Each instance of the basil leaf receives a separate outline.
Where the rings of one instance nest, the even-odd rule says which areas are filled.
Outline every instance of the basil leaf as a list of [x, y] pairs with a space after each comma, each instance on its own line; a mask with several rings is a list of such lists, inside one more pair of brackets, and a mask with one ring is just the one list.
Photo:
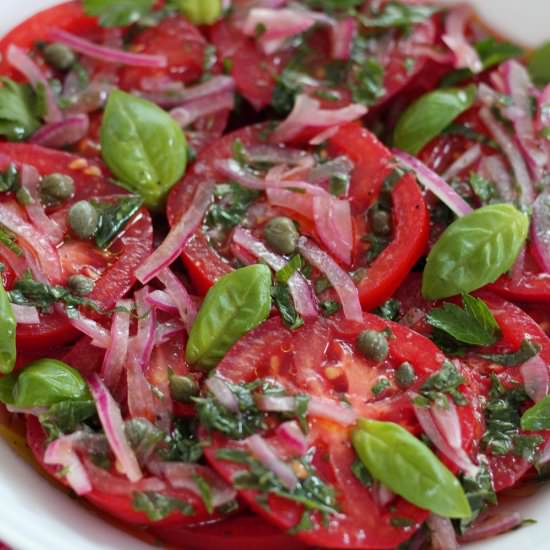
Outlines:
[[17, 323], [8, 295], [3, 285], [0, 281], [0, 373], [5, 374], [9, 373], [14, 369], [16, 360], [16, 327]]
[[185, 137], [180, 127], [164, 110], [150, 102], [115, 89], [111, 94], [106, 106], [100, 133], [101, 146], [103, 159], [124, 187], [142, 196], [147, 206], [152, 209], [159, 209], [163, 204], [167, 194], [172, 186], [181, 178], [185, 171], [187, 150]]
[[31, 86], [27, 84], [19, 84], [6, 77], [0, 78], [0, 135], [4, 136], [10, 141], [21, 141], [27, 138], [36, 130], [41, 126], [39, 121], [40, 111], [37, 98]]
[[535, 84], [539, 86], [544, 86], [550, 82], [550, 42], [546, 42], [532, 53], [529, 61], [528, 68], [531, 77]]
[[463, 293], [469, 293], [495, 280], [511, 268], [526, 240], [529, 226], [528, 217], [510, 204], [496, 204], [483, 207], [453, 222], [445, 231], [429, 253], [426, 266], [423, 274], [422, 289], [423, 296], [428, 299], [440, 299]]
[[430, 325], [449, 334], [456, 340], [463, 343], [480, 346], [488, 346], [496, 343], [500, 335], [500, 328], [492, 313], [483, 300], [467, 295], [463, 295], [464, 309], [452, 303], [444, 303], [442, 307], [434, 309], [427, 315], [427, 320]]
[[471, 107], [476, 96], [476, 87], [473, 85], [463, 89], [453, 88], [441, 89], [425, 94], [416, 101], [401, 115], [394, 132], [394, 143], [395, 147], [415, 155], [426, 145], [443, 131], [459, 116]]
[[143, 512], [147, 515], [148, 519], [154, 522], [162, 520], [174, 512], [178, 511], [185, 515], [191, 515], [195, 512], [192, 505], [175, 498], [167, 496], [157, 492], [134, 492], [132, 502], [133, 510]]
[[209, 370], [215, 367], [225, 354], [239, 338], [257, 326], [268, 317], [271, 307], [271, 272], [267, 266], [258, 264], [236, 270], [220, 279], [208, 292], [191, 330], [186, 351], [187, 362]]
[[550, 429], [550, 396], [546, 396], [545, 398], [526, 411], [521, 418], [521, 429], [525, 431], [538, 431]]
[[106, 27], [121, 27], [128, 26], [136, 22], [149, 13], [153, 6], [155, 0], [83, 0], [83, 7], [86, 14], [92, 16], [98, 17], [100, 25]]
[[100, 217], [95, 239], [98, 247], [103, 249], [108, 248], [112, 242], [125, 228], [129, 222], [141, 207], [143, 203], [141, 197], [130, 196], [121, 198], [115, 204], [94, 203], [94, 206], [100, 215]]
[[9, 405], [13, 405], [14, 401], [13, 391], [17, 382], [17, 375], [14, 373], [12, 373], [7, 375], [0, 378], [0, 402]]
[[458, 480], [424, 443], [396, 423], [360, 419], [352, 437], [353, 444], [358, 455], [365, 466], [374, 478], [411, 503], [445, 517], [464, 518], [471, 516], [471, 509], [463, 489]]
[[222, 14], [222, 0], [172, 0], [172, 4], [179, 9], [186, 18], [196, 25], [209, 25], [215, 22]]
[[76, 431], [83, 422], [95, 416], [96, 412], [95, 402], [92, 400], [75, 401], [69, 400], [59, 402], [49, 407], [48, 411], [39, 417], [40, 422], [51, 438], [56, 439], [60, 437], [64, 434], [70, 434]]
[[541, 346], [526, 339], [521, 342], [520, 349], [515, 352], [504, 354], [480, 354], [479, 356], [492, 362], [508, 367], [512, 367], [519, 366], [538, 354], [541, 350]]

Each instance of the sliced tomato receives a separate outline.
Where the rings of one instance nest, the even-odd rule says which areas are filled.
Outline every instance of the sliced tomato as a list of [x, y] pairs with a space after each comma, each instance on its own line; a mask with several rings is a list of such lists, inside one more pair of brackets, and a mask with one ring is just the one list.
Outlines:
[[[127, 293], [135, 283], [134, 271], [150, 253], [152, 249], [152, 223], [150, 215], [147, 210], [141, 209], [130, 222], [125, 229], [113, 242], [108, 251], [101, 251], [90, 242], [74, 240], [67, 234], [65, 240], [58, 250], [64, 269], [65, 280], [71, 275], [81, 273], [96, 279], [94, 291], [87, 297], [97, 302], [98, 306], [106, 310], [111, 309], [119, 299]], [[58, 209], [63, 219], [69, 206], [78, 200], [107, 197], [114, 195], [127, 194], [124, 190], [110, 183], [102, 174], [100, 166], [92, 161], [87, 161], [66, 153], [31, 145], [2, 143], [0, 147], [0, 153], [3, 157], [3, 163], [12, 162], [19, 166], [26, 164], [34, 166], [40, 174], [62, 173], [71, 176], [75, 183], [75, 196]], [[19, 325], [17, 332], [18, 345], [23, 349], [45, 349], [74, 340], [78, 334], [65, 316], [55, 312], [50, 314], [41, 314], [41, 325]], [[55, 217], [56, 208], [47, 212]]]
[[[95, 488], [90, 493], [86, 494], [84, 498], [100, 509], [126, 523], [143, 526], [156, 526], [183, 525], [201, 522], [211, 518], [205, 509], [201, 498], [188, 490], [165, 488], [158, 492], [164, 496], [178, 500], [192, 505], [196, 513], [189, 515], [185, 515], [177, 509], [164, 518], [158, 521], [151, 520], [144, 512], [135, 510], [133, 503], [134, 493], [147, 490], [140, 482], [132, 483], [122, 476], [114, 471], [106, 471], [96, 466], [98, 474], [88, 470], [93, 485], [95, 479], [102, 479], [102, 485], [106, 487], [111, 483], [109, 491]], [[27, 442], [36, 460], [41, 467], [56, 480], [66, 486], [64, 479], [58, 475], [60, 468], [44, 464], [44, 453], [47, 446], [47, 437], [37, 418], [30, 415], [27, 419]]]

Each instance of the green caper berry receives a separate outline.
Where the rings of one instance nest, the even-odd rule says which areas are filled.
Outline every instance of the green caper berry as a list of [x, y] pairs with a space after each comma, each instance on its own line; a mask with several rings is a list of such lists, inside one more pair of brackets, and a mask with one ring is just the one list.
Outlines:
[[93, 205], [89, 201], [83, 200], [74, 204], [69, 211], [68, 217], [70, 226], [75, 235], [81, 239], [88, 239], [94, 236], [97, 230], [99, 219], [99, 214]]
[[83, 275], [74, 275], [69, 278], [68, 283], [68, 287], [73, 294], [80, 296], [85, 296], [89, 294], [94, 290], [95, 284], [94, 280], [90, 278]]
[[76, 54], [67, 46], [60, 43], [52, 43], [45, 47], [43, 52], [46, 62], [55, 69], [64, 71], [70, 69], [76, 61]]
[[416, 374], [413, 366], [408, 362], [403, 362], [397, 369], [395, 375], [395, 379], [398, 386], [402, 389], [406, 389], [410, 387], [416, 380]]
[[191, 398], [198, 395], [199, 391], [199, 387], [196, 381], [191, 376], [183, 376], [172, 374], [169, 379], [171, 395], [174, 400], [185, 403], [193, 402]]
[[365, 330], [358, 335], [356, 343], [359, 352], [369, 359], [377, 361], [382, 361], [387, 358], [389, 352], [389, 348], [386, 336], [381, 332], [370, 330]]
[[59, 204], [73, 196], [75, 191], [75, 186], [73, 178], [67, 175], [57, 173], [53, 173], [43, 178], [40, 185], [40, 194], [42, 202], [46, 205], [51, 206]]
[[386, 236], [390, 234], [392, 229], [391, 224], [391, 219], [390, 214], [382, 210], [377, 209], [369, 211], [369, 219], [371, 228], [374, 234], [380, 236]]
[[294, 223], [290, 218], [284, 217], [275, 217], [268, 222], [264, 228], [264, 237], [270, 247], [276, 252], [288, 255], [293, 253], [296, 249], [299, 237], [299, 234]]

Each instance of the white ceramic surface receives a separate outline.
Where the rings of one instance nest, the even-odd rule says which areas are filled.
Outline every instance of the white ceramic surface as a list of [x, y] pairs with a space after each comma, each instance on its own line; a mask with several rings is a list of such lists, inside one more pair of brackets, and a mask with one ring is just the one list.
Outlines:
[[[0, 539], [11, 545], [17, 550], [149, 550], [154, 547], [142, 543], [105, 523], [49, 484], [12, 452], [0, 438]], [[535, 45], [546, 39], [550, 39], [550, 0], [472, 0], [481, 14], [491, 22], [492, 27], [516, 40], [528, 45]], [[550, 484], [535, 495], [514, 503], [512, 508], [519, 510], [524, 517], [537, 519], [537, 524], [480, 544], [468, 546], [469, 550], [550, 550]], [[56, 4], [58, 0], [0, 0], [0, 34], [44, 7]]]

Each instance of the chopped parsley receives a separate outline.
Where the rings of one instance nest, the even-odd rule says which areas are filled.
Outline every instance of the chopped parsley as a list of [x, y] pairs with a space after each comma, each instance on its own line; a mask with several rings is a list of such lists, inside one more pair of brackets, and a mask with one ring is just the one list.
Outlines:
[[386, 320], [395, 321], [399, 320], [400, 310], [400, 303], [397, 299], [391, 298], [372, 312]]
[[185, 515], [192, 515], [195, 511], [191, 504], [175, 498], [166, 496], [160, 493], [148, 491], [148, 492], [133, 492], [132, 504], [135, 511], [144, 512], [151, 521], [160, 521], [174, 512], [178, 511]]
[[398, 28], [408, 32], [412, 25], [422, 23], [442, 8], [433, 6], [409, 4], [398, 2], [387, 2], [379, 11], [372, 11], [370, 15], [363, 15], [359, 16], [359, 20], [364, 27], [371, 28]]
[[480, 357], [503, 366], [509, 367], [513, 367], [521, 365], [539, 353], [541, 349], [540, 345], [532, 342], [525, 338], [521, 343], [518, 351], [504, 354], [479, 354]]
[[459, 372], [455, 365], [450, 361], [445, 360], [440, 370], [428, 378], [419, 389], [419, 395], [415, 400], [415, 404], [422, 406], [429, 406], [433, 403], [442, 408], [447, 408], [449, 404], [448, 399], [449, 395], [457, 405], [464, 405], [468, 402], [465, 397], [458, 388], [465, 383], [465, 379]]
[[203, 454], [203, 448], [196, 435], [197, 429], [197, 424], [196, 420], [182, 417], [176, 417], [173, 422], [172, 431], [164, 439], [165, 447], [159, 451], [161, 458], [166, 461], [170, 461], [192, 463], [198, 462], [201, 458]]
[[236, 183], [217, 184], [214, 192], [214, 196], [217, 201], [211, 205], [207, 213], [206, 220], [206, 225], [210, 228], [217, 228], [223, 230], [229, 230], [241, 223], [250, 205], [258, 198], [259, 194], [257, 191], [250, 190]]
[[324, 316], [327, 317], [331, 316], [337, 313], [341, 309], [341, 305], [339, 302], [332, 300], [324, 300], [319, 303], [319, 306]]

